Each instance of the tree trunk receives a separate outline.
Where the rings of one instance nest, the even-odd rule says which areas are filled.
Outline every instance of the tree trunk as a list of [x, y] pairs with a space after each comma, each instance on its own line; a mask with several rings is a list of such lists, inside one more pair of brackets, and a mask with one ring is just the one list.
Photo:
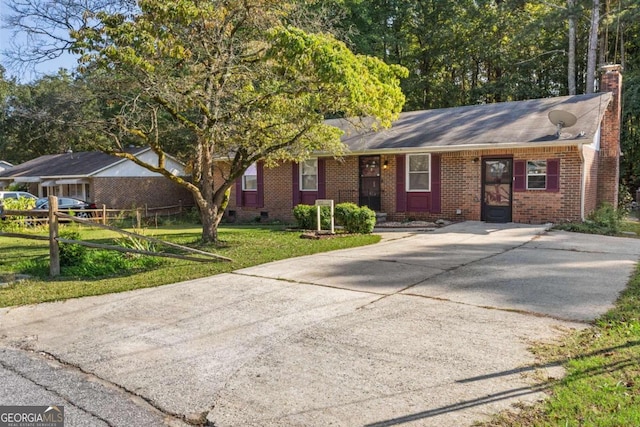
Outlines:
[[594, 88], [597, 54], [597, 48], [599, 25], [600, 16], [599, 12], [600, 4], [599, 0], [593, 0], [593, 6], [591, 20], [587, 63], [586, 82], [586, 93], [594, 93]]
[[214, 243], [218, 241], [218, 227], [222, 219], [229, 202], [231, 190], [230, 186], [225, 184], [224, 186], [215, 191], [212, 202], [209, 203], [208, 206], [201, 206], [200, 209], [201, 221], [203, 226], [202, 237], [202, 241], [208, 243]]
[[575, 0], [567, 0], [568, 20], [568, 75], [567, 73], [568, 81], [568, 95], [576, 95], [576, 45], [576, 28], [575, 5]]
[[218, 240], [218, 227], [220, 220], [216, 217], [218, 217], [217, 212], [218, 211], [217, 206], [213, 205], [206, 209], [200, 209], [201, 218], [202, 226], [202, 241], [205, 243], [216, 243]]

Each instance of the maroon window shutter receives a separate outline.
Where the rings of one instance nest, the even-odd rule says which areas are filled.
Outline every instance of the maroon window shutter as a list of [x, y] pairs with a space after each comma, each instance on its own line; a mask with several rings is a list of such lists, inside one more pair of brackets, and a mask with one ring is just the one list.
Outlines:
[[292, 163], [292, 182], [293, 190], [292, 199], [294, 207], [300, 204], [299, 173], [300, 172], [298, 163]]
[[560, 159], [547, 159], [547, 174], [546, 191], [551, 192], [558, 192], [560, 188]]
[[431, 206], [430, 213], [441, 213], [441, 173], [440, 169], [441, 161], [441, 155], [437, 154], [431, 154]]
[[405, 155], [396, 155], [396, 212], [405, 212], [407, 205], [407, 197], [405, 183]]
[[317, 184], [318, 192], [317, 199], [326, 199], [326, 184], [325, 159], [321, 159], [319, 158], [317, 162], [318, 172], [318, 182]]
[[257, 164], [257, 182], [256, 207], [261, 208], [264, 206], [264, 179], [263, 175], [264, 167], [264, 162], [260, 161]]
[[514, 180], [513, 191], [526, 191], [526, 161], [522, 160], [514, 160]]
[[241, 177], [236, 180], [235, 186], [236, 206], [237, 207], [241, 207], [243, 206], [242, 187], [242, 177]]

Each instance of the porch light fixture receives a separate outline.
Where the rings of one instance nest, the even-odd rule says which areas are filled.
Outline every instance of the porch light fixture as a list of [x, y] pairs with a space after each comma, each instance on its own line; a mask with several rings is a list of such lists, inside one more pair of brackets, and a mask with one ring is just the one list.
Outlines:
[[385, 169], [385, 171], [388, 167], [388, 162], [389, 164], [388, 160], [385, 160], [383, 164], [383, 169]]

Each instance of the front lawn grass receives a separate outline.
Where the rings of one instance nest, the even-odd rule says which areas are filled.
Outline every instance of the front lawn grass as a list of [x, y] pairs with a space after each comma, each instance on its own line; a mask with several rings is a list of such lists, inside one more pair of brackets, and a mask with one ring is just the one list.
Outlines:
[[[144, 230], [146, 235], [218, 254], [233, 259], [233, 262], [199, 262], [162, 258], [161, 264], [146, 271], [123, 271], [116, 276], [95, 278], [71, 277], [48, 278], [48, 242], [4, 237], [0, 237], [0, 276], [18, 273], [27, 266], [31, 266], [30, 273], [36, 272], [38, 276], [0, 289], [0, 307], [13, 306], [118, 292], [173, 283], [227, 272], [276, 260], [322, 252], [371, 244], [379, 241], [381, 237], [374, 235], [352, 235], [320, 240], [301, 239], [299, 232], [286, 231], [280, 226], [222, 226], [219, 231], [220, 244], [200, 245], [201, 228], [195, 226], [177, 225]], [[82, 240], [110, 244], [121, 235], [112, 231], [72, 226], [80, 232]], [[157, 248], [169, 252], [166, 248]], [[63, 276], [66, 270], [62, 267]]]
[[640, 426], [640, 267], [638, 267], [631, 278], [628, 286], [616, 303], [616, 307], [596, 321], [593, 327], [570, 334], [555, 344], [540, 345], [534, 349], [541, 365], [552, 364], [562, 364], [566, 371], [566, 377], [543, 384], [541, 388], [549, 390], [551, 398], [535, 406], [525, 407], [520, 411], [503, 413], [489, 422], [477, 425], [488, 426], [589, 426], [607, 427]]
[[[636, 238], [640, 237], [640, 221], [636, 220], [627, 220], [621, 222], [620, 231], [624, 232], [628, 232], [635, 233], [635, 236], [631, 236]], [[627, 237], [631, 237], [628, 235], [624, 236]]]

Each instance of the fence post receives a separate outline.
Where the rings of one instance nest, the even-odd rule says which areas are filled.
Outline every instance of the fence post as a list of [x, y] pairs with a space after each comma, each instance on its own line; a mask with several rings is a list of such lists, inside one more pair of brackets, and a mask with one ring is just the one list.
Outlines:
[[140, 209], [136, 209], [136, 218], [137, 228], [140, 229], [141, 229], [141, 217], [142, 215]]
[[102, 206], [102, 224], [105, 225], [106, 225], [107, 221], [107, 217], [106, 206], [104, 203]]
[[58, 198], [55, 196], [48, 196], [49, 214], [49, 235], [50, 257], [50, 276], [53, 277], [60, 275], [60, 264], [58, 236], [59, 231], [58, 222], [58, 218], [55, 214], [58, 210]]

